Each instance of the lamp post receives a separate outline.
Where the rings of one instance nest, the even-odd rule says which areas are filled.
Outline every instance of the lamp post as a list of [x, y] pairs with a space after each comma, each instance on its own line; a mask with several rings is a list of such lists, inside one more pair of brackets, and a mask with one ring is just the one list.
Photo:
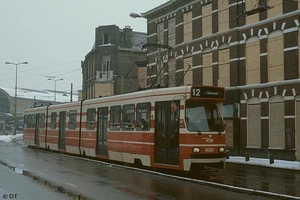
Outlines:
[[56, 102], [56, 83], [57, 81], [61, 81], [65, 79], [54, 79], [57, 77], [53, 76], [45, 76], [48, 77], [48, 80], [51, 80], [55, 82], [55, 86], [54, 97], [54, 102]]
[[13, 135], [16, 135], [17, 125], [17, 66], [23, 64], [28, 64], [28, 62], [15, 63], [9, 62], [5, 62], [5, 64], [8, 64], [15, 65], [16, 69], [15, 78], [15, 95], [14, 100], [15, 98], [14, 111], [14, 128]]
[[[157, 28], [157, 44], [161, 45], [160, 34], [161, 32], [159, 24], [153, 20], [149, 18], [143, 16], [143, 15], [136, 13], [130, 13], [130, 15], [129, 16], [135, 19], [136, 18], [143, 18], [148, 20], [156, 24]], [[159, 57], [158, 66], [158, 73], [160, 73], [161, 69], [161, 49], [162, 48], [158, 47], [158, 59]], [[160, 86], [162, 82], [161, 79], [161, 74], [158, 74], [157, 81]]]

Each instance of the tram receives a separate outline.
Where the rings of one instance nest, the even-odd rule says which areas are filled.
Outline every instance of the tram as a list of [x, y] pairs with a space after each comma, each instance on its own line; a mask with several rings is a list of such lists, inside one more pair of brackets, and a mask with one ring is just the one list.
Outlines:
[[225, 88], [221, 87], [192, 85], [177, 87], [145, 90], [126, 94], [111, 96], [56, 105], [51, 105], [26, 109], [24, 117], [24, 129], [23, 142], [29, 146], [47, 149], [70, 154], [91, 157], [98, 159], [115, 161], [157, 168], [187, 171], [202, 169], [206, 167], [224, 168], [226, 156], [225, 143], [225, 134], [222, 115], [222, 108], [225, 97]]

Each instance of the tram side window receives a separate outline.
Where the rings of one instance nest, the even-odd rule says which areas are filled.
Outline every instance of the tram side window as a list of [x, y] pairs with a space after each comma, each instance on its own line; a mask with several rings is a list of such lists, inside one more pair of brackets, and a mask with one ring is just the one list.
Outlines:
[[94, 108], [89, 108], [91, 109], [87, 109], [87, 118], [86, 129], [89, 130], [94, 130], [95, 128], [95, 117], [96, 109]]
[[129, 104], [131, 105], [125, 105], [123, 106], [122, 123], [122, 130], [133, 130], [134, 128], [135, 112], [135, 105], [133, 104]]
[[69, 113], [69, 128], [70, 130], [74, 130], [76, 129], [76, 125], [77, 111], [75, 110], [71, 110]]
[[40, 128], [44, 128], [45, 124], [45, 113], [41, 113], [39, 116], [40, 120], [39, 118], [39, 126]]
[[57, 113], [56, 112], [52, 112], [51, 115], [50, 128], [52, 129], [56, 129], [56, 123]]
[[27, 115], [23, 118], [25, 118], [25, 124], [26, 128], [34, 128], [34, 115]]
[[112, 106], [110, 110], [110, 130], [120, 130], [121, 114], [121, 106]]
[[31, 127], [29, 128], [35, 128], [36, 118], [35, 120], [35, 115], [32, 115]]
[[150, 121], [151, 107], [151, 103], [140, 103], [138, 104], [137, 105], [136, 118], [136, 122], [137, 124], [136, 129], [137, 131], [150, 130]]
[[24, 115], [24, 128], [29, 128], [29, 115]]
[[27, 128], [27, 115], [24, 115], [24, 119], [23, 117], [24, 121], [24, 128]]

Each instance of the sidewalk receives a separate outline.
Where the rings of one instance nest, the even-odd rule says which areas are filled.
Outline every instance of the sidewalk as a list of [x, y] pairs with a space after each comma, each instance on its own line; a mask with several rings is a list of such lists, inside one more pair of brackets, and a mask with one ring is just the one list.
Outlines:
[[29, 200], [41, 199], [46, 200], [60, 199], [61, 200], [67, 200], [74, 199], [70, 196], [66, 196], [68, 195], [57, 192], [56, 188], [50, 189], [42, 184], [38, 183], [35, 181], [21, 174], [24, 172], [20, 169], [11, 169], [4, 165], [0, 165], [0, 200], [12, 199]]
[[249, 160], [250, 161], [246, 161], [245, 157], [237, 156], [229, 156], [229, 159], [226, 159], [226, 162], [229, 163], [234, 163], [248, 165], [252, 165], [265, 167], [276, 168], [285, 169], [296, 170], [300, 170], [300, 162], [298, 161], [292, 161], [278, 160], [274, 159], [274, 163], [272, 164], [270, 164], [270, 160], [269, 159], [255, 158], [250, 157]]

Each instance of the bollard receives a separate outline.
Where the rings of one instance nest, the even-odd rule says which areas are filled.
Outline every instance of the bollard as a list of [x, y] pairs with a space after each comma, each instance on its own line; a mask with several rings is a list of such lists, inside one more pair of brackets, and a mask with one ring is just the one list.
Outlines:
[[229, 159], [229, 152], [230, 151], [226, 150], [226, 159]]
[[269, 164], [274, 164], [274, 157], [272, 153], [270, 153], [269, 158]]
[[249, 155], [249, 153], [246, 153], [245, 156], [245, 161], [249, 161], [250, 160]]

